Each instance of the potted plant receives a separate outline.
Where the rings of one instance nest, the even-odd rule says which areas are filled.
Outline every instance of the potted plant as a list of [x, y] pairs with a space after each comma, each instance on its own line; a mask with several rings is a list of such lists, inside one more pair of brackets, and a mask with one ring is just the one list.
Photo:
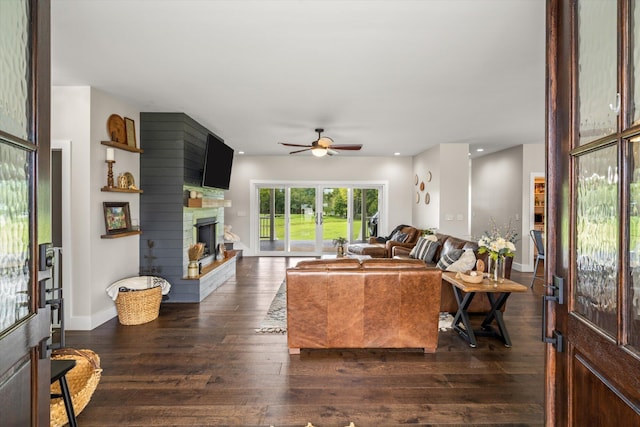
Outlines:
[[344, 256], [345, 248], [345, 244], [347, 243], [347, 239], [344, 237], [338, 237], [334, 239], [333, 240], [333, 245], [337, 247], [337, 255], [338, 257], [342, 257]]

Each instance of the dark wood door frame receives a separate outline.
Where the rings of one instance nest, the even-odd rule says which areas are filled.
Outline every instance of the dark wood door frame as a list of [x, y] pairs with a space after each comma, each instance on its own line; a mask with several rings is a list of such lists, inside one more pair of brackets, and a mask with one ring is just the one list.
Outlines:
[[47, 270], [39, 272], [38, 243], [47, 242], [51, 240], [50, 225], [49, 167], [50, 147], [50, 2], [46, 0], [25, 0], [25, 8], [29, 14], [29, 51], [31, 55], [28, 69], [31, 73], [29, 77], [29, 105], [26, 139], [0, 131], [4, 144], [25, 151], [30, 159], [31, 171], [29, 213], [31, 219], [30, 223], [29, 290], [31, 297], [29, 301], [29, 314], [0, 335], [0, 393], [3, 397], [0, 411], [3, 415], [3, 422], [7, 425], [26, 425], [37, 426], [49, 424], [50, 401], [50, 362], [46, 344], [49, 337], [50, 319], [50, 309], [42, 306], [38, 289], [38, 281], [49, 274]]
[[[610, 413], [609, 423], [622, 419], [629, 425], [640, 425], [638, 410], [640, 383], [638, 357], [624, 347], [624, 324], [626, 318], [623, 285], [627, 284], [629, 267], [625, 252], [628, 247], [628, 221], [625, 217], [625, 208], [629, 202], [626, 190], [628, 183], [626, 143], [620, 131], [631, 124], [625, 109], [630, 99], [630, 83], [624, 71], [627, 62], [618, 55], [621, 64], [618, 68], [618, 89], [622, 96], [622, 111], [618, 118], [618, 134], [608, 140], [574, 148], [579, 137], [578, 109], [577, 32], [577, 0], [547, 0], [547, 83], [546, 138], [547, 201], [547, 240], [545, 274], [548, 286], [554, 274], [564, 278], [564, 294], [570, 296], [576, 279], [574, 269], [576, 214], [574, 204], [576, 196], [573, 185], [576, 158], [585, 153], [597, 150], [613, 141], [618, 151], [618, 162], [621, 176], [618, 193], [621, 201], [619, 233], [620, 245], [620, 259], [618, 265], [618, 321], [622, 323], [616, 339], [595, 332], [591, 326], [572, 311], [571, 300], [562, 306], [553, 301], [544, 304], [548, 319], [543, 328], [544, 335], [549, 338], [558, 330], [568, 337], [563, 354], [559, 353], [553, 345], [547, 343], [545, 351], [545, 389], [546, 403], [545, 426], [562, 426], [580, 422], [582, 406], [592, 412]], [[618, 20], [625, 23], [630, 14], [630, 1], [618, 0]], [[618, 42], [621, 53], [629, 43], [629, 27], [618, 28]], [[553, 294], [552, 288], [547, 288], [547, 295]], [[575, 396], [586, 397], [583, 401]]]
[[[560, 221], [563, 217], [568, 218], [570, 214], [569, 207], [564, 200], [562, 192], [562, 183], [568, 181], [569, 171], [563, 160], [569, 156], [570, 144], [571, 104], [565, 101], [571, 99], [572, 75], [567, 63], [570, 59], [572, 50], [568, 37], [563, 33], [571, 29], [571, 17], [569, 2], [561, 0], [547, 0], [547, 19], [546, 42], [547, 46], [546, 97], [547, 104], [545, 149], [546, 153], [546, 188], [547, 192], [546, 215], [546, 233], [545, 278], [549, 278], [556, 274], [567, 278], [569, 271], [568, 260], [556, 249], [561, 243], [568, 253], [569, 241], [569, 225]], [[545, 392], [546, 402], [545, 425], [552, 426], [559, 420], [568, 420], [568, 414], [553, 403], [567, 398], [567, 391], [558, 379], [558, 372], [566, 370], [566, 362], [551, 344], [546, 344], [545, 355]], [[554, 329], [566, 330], [566, 316], [562, 316], [554, 302], [543, 303], [543, 310], [547, 311], [547, 324], [543, 326], [544, 336], [549, 337], [553, 335]], [[551, 295], [552, 290], [547, 287], [547, 295]], [[559, 236], [564, 236], [564, 240], [559, 242]]]

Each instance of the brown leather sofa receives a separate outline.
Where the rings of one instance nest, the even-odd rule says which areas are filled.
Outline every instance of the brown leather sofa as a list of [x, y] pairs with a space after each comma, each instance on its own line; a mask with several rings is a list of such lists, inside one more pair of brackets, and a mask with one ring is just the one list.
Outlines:
[[[368, 243], [358, 243], [352, 244], [347, 247], [347, 254], [358, 255], [367, 255], [376, 258], [392, 258], [393, 247], [402, 247], [410, 249], [414, 247], [422, 232], [413, 226], [404, 225], [396, 227], [387, 239], [376, 237], [370, 237]], [[402, 235], [402, 241], [398, 240], [398, 232]]]
[[[482, 259], [485, 264], [485, 272], [488, 266], [487, 254], [478, 254], [478, 242], [460, 239], [449, 235], [435, 233], [437, 239], [440, 244], [435, 254], [433, 263], [427, 263], [428, 267], [435, 267], [442, 254], [454, 249], [473, 249], [477, 259]], [[444, 312], [456, 313], [458, 306], [452, 289], [452, 285], [442, 280], [441, 311]], [[475, 295], [468, 311], [472, 313], [477, 312], [486, 312], [490, 310], [490, 303], [485, 293]], [[394, 247], [392, 255], [396, 259], [409, 259], [409, 254], [411, 249], [400, 247]], [[510, 279], [513, 258], [508, 256], [505, 260], [505, 277]]]
[[301, 348], [418, 348], [428, 352], [435, 352], [438, 341], [441, 271], [425, 267], [424, 262], [416, 260], [370, 259], [362, 260], [343, 258], [343, 259], [302, 261], [286, 271], [287, 295], [287, 323], [288, 345], [291, 354], [298, 354]]

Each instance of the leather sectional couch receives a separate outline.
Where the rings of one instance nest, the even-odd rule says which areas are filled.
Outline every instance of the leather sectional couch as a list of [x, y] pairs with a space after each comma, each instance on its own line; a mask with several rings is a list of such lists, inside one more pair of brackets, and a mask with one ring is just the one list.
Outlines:
[[367, 255], [376, 258], [392, 258], [393, 248], [398, 247], [402, 247], [410, 249], [414, 247], [422, 232], [414, 227], [407, 225], [398, 225], [387, 238], [379, 237], [370, 237], [367, 243], [360, 243], [350, 244], [347, 249], [347, 254], [356, 255]]
[[302, 261], [286, 271], [287, 293], [287, 320], [288, 346], [291, 354], [298, 354], [302, 348], [419, 348], [427, 352], [435, 352], [438, 341], [438, 328], [441, 291], [441, 270], [427, 268], [421, 260], [363, 259], [342, 258], [331, 260], [318, 260]]
[[[446, 253], [453, 249], [473, 249], [477, 259], [482, 259], [485, 264], [485, 272], [488, 267], [487, 254], [478, 254], [478, 246], [477, 242], [457, 238], [449, 235], [436, 233], [435, 236], [440, 244], [436, 252], [432, 263], [427, 263], [428, 267], [435, 267], [442, 254]], [[445, 312], [456, 313], [458, 306], [452, 289], [449, 283], [442, 281], [441, 307], [441, 311]], [[485, 312], [490, 310], [490, 304], [485, 293], [480, 293], [474, 298], [469, 308], [468, 312]], [[398, 247], [394, 247], [392, 255], [396, 259], [410, 259], [409, 254], [412, 248]], [[505, 260], [505, 277], [510, 279], [513, 258], [508, 256]]]

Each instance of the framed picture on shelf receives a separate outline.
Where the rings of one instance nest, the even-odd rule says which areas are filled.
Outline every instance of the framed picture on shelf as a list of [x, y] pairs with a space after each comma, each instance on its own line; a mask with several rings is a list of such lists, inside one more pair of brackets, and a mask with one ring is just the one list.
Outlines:
[[128, 146], [133, 148], [137, 148], [136, 143], [135, 128], [135, 124], [134, 120], [126, 117], [124, 118], [126, 134], [126, 139]]
[[108, 235], [126, 232], [131, 230], [131, 222], [129, 202], [103, 202], [104, 217], [105, 221], [106, 234]]

